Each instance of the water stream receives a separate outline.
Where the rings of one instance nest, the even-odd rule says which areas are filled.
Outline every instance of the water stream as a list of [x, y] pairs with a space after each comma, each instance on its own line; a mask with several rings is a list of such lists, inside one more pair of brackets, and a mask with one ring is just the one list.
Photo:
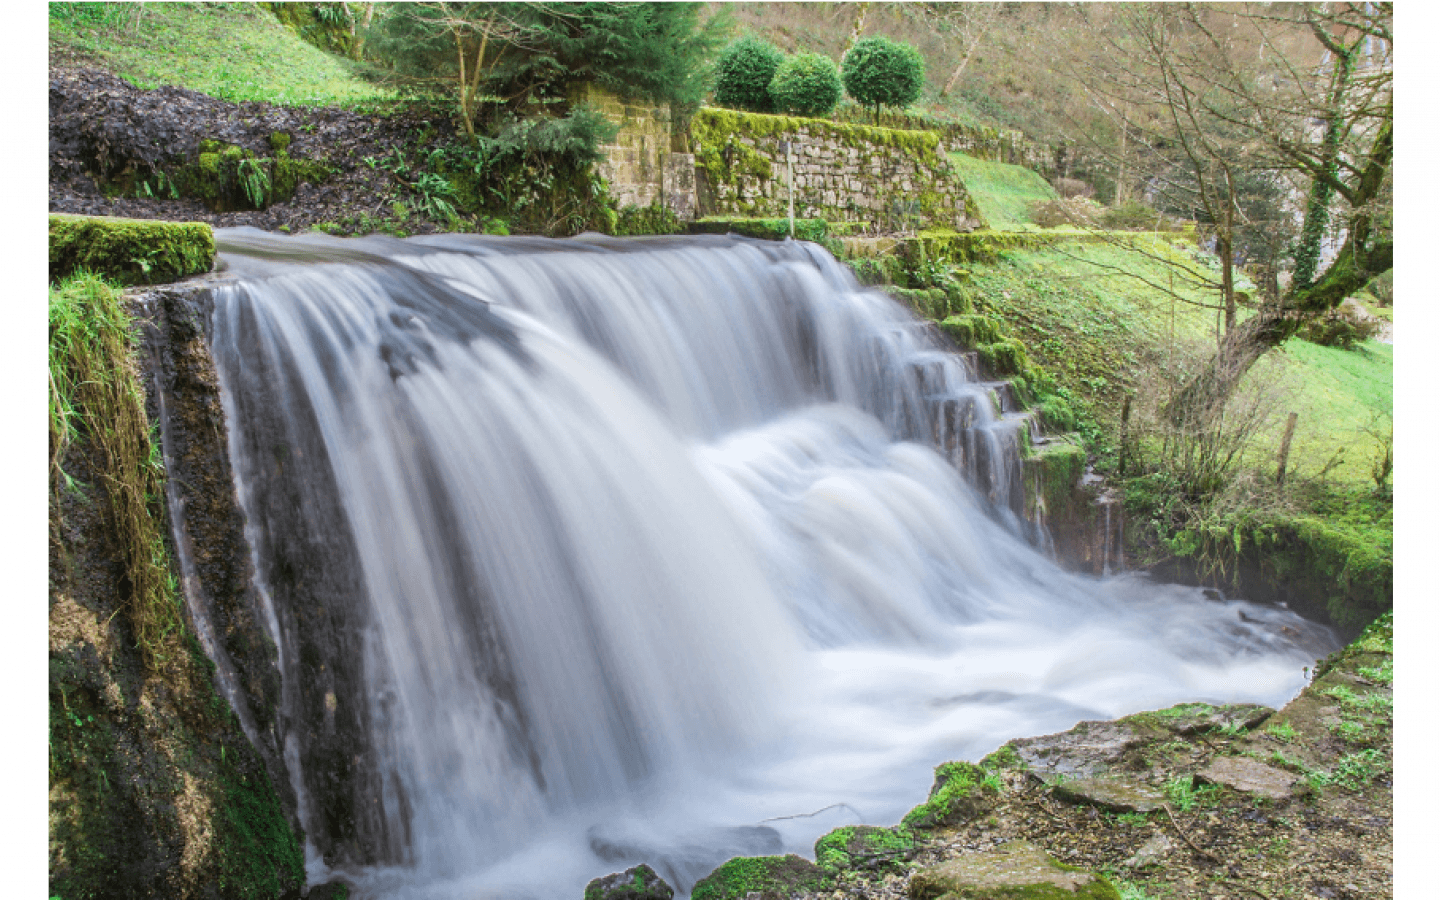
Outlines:
[[858, 821], [888, 825], [924, 798], [935, 763], [983, 755], [1007, 739], [1186, 700], [1284, 702], [1303, 685], [1302, 668], [1334, 647], [1334, 636], [1287, 613], [1127, 575], [1100, 579], [1065, 573], [1035, 549], [1024, 523], [1017, 451], [1025, 420], [997, 411], [992, 392], [895, 301], [857, 286], [846, 270], [814, 245], [728, 238], [552, 240], [463, 236], [348, 240], [231, 229], [216, 234], [231, 279], [217, 288], [211, 328], [237, 480], [284, 684], [280, 725], [306, 831], [312, 881], [340, 875], [364, 898], [578, 897], [587, 879], [647, 860], [681, 890], [734, 853], [808, 852], [819, 833]]

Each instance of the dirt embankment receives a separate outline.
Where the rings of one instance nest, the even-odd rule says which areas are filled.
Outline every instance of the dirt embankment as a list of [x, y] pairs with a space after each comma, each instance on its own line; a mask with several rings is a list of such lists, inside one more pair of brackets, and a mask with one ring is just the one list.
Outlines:
[[[449, 118], [428, 119], [414, 111], [377, 117], [335, 108], [283, 107], [254, 102], [230, 103], [192, 90], [170, 87], [142, 91], [110, 73], [91, 69], [51, 68], [49, 88], [49, 191], [51, 212], [206, 222], [218, 227], [251, 226], [267, 230], [303, 231], [318, 223], [343, 221], [365, 215], [383, 217], [406, 188], [386, 169], [365, 163], [391, 154], [397, 147], [415, 145], [421, 133], [434, 145], [454, 138]], [[214, 212], [198, 199], [144, 196], [136, 181], [163, 169], [173, 171], [198, 160], [202, 141], [219, 141], [266, 157], [273, 153], [272, 135], [287, 135], [289, 157], [325, 164], [331, 172], [317, 183], [300, 181], [292, 198], [255, 210]], [[405, 225], [413, 234], [436, 230], [434, 225], [413, 216]]]

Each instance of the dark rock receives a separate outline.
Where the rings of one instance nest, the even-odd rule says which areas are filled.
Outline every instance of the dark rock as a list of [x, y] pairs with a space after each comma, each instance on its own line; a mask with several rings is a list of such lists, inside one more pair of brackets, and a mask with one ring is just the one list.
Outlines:
[[584, 894], [584, 900], [672, 900], [675, 891], [647, 865], [642, 864], [620, 873], [615, 873], [594, 879], [587, 884]]

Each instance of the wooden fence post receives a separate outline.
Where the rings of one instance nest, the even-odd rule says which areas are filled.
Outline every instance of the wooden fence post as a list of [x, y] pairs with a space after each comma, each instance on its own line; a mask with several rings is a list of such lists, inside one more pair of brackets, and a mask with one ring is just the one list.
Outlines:
[[1292, 411], [1289, 414], [1279, 453], [1279, 461], [1277, 475], [1277, 485], [1283, 486], [1290, 448], [1298, 417], [1298, 413]]

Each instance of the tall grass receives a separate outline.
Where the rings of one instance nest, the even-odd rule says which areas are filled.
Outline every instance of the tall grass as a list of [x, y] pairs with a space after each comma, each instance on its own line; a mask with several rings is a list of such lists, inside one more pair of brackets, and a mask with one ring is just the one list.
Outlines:
[[59, 509], [62, 492], [76, 488], [63, 467], [68, 450], [89, 451], [90, 467], [106, 496], [106, 518], [124, 567], [125, 607], [139, 648], [150, 671], [163, 669], [181, 625], [177, 587], [169, 565], [159, 512], [163, 486], [163, 466], [149, 424], [131, 345], [131, 322], [122, 305], [121, 288], [91, 273], [79, 273], [51, 287], [49, 297], [49, 405], [50, 481], [53, 509]]

